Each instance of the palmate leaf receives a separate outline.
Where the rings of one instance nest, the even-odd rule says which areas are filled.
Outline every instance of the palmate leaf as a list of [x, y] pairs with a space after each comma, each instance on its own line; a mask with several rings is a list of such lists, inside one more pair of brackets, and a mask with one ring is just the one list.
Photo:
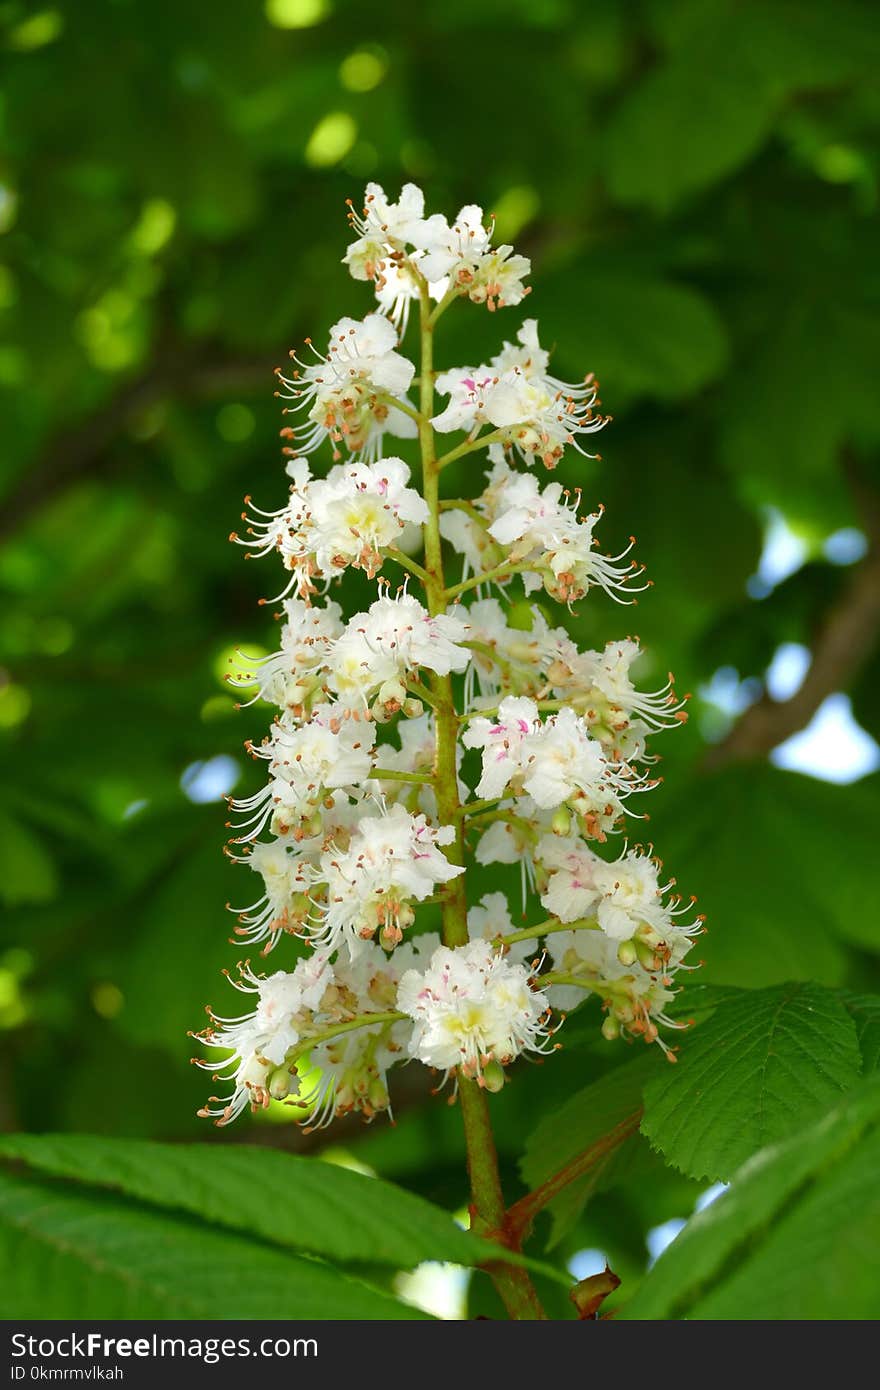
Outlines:
[[735, 1175], [730, 1190], [691, 1220], [650, 1271], [622, 1315], [631, 1319], [846, 1320], [876, 1317], [880, 1253], [880, 1192], [876, 1179], [880, 1155], [880, 1078], [863, 1084], [817, 1123], [779, 1144], [761, 1151]]
[[[292, 1254], [182, 1215], [171, 1215], [106, 1192], [0, 1173], [0, 1315], [6, 1318], [228, 1319], [232, 1318], [375, 1319], [387, 1320], [420, 1317], [419, 1312], [321, 1262]], [[283, 1209], [283, 1194], [272, 1206]]]
[[796, 982], [760, 991], [742, 991], [722, 1000], [711, 1018], [697, 1029], [681, 1052], [678, 1064], [647, 1084], [642, 1130], [671, 1164], [695, 1178], [727, 1179], [744, 1160], [763, 1146], [784, 1138], [830, 1106], [858, 1079], [862, 1063], [855, 1023], [840, 999], [832, 992], [812, 983]]
[[404, 1269], [433, 1258], [472, 1266], [490, 1256], [492, 1247], [459, 1228], [446, 1212], [394, 1185], [317, 1160], [246, 1146], [193, 1144], [174, 1146], [155, 1142], [74, 1135], [14, 1135], [0, 1138], [0, 1157], [21, 1160], [39, 1172], [118, 1192], [165, 1210], [189, 1214], [211, 1224], [246, 1233], [272, 1244], [345, 1262], [369, 1262]]

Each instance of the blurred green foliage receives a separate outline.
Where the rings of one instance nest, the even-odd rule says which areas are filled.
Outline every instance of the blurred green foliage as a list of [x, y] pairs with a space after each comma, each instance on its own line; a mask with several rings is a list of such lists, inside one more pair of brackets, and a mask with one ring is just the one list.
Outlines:
[[[612, 549], [632, 531], [655, 585], [637, 610], [648, 686], [672, 665], [680, 688], [698, 692], [719, 665], [760, 680], [781, 641], [810, 645], [831, 604], [844, 602], [854, 574], [823, 557], [823, 539], [843, 526], [870, 532], [878, 480], [880, 303], [876, 249], [880, 39], [874, 6], [854, 0], [483, 0], [390, 0], [381, 11], [347, 0], [229, 0], [211, 8], [192, 0], [69, 0], [45, 6], [0, 2], [0, 432], [2, 439], [0, 726], [5, 783], [0, 821], [0, 1026], [5, 1030], [0, 1117], [4, 1129], [76, 1129], [144, 1137], [209, 1137], [193, 1116], [205, 1082], [187, 1066], [186, 1031], [225, 988], [217, 972], [233, 961], [223, 903], [248, 889], [222, 859], [223, 806], [194, 804], [192, 765], [225, 755], [245, 781], [241, 740], [260, 731], [265, 709], [236, 716], [221, 677], [233, 647], [273, 646], [272, 625], [255, 606], [270, 579], [226, 546], [245, 491], [274, 506], [283, 488], [271, 370], [293, 344], [369, 307], [369, 291], [344, 275], [345, 197], [359, 198], [364, 180], [421, 182], [432, 210], [476, 201], [497, 213], [499, 235], [533, 258], [534, 311], [564, 379], [594, 368], [615, 421], [603, 437], [604, 462], [565, 471], [608, 509], [602, 540]], [[710, 916], [705, 982], [765, 987], [796, 977], [868, 991], [880, 983], [880, 927], [871, 840], [880, 798], [874, 780], [836, 789], [754, 762], [712, 774], [702, 768], [707, 739], [725, 734], [725, 716], [696, 694], [690, 725], [664, 742], [666, 784], [651, 829], [661, 855]], [[640, 1155], [566, 1236], [563, 1253], [597, 1244], [632, 1278], [644, 1267], [646, 1229], [690, 1210], [700, 1184], [671, 1171], [641, 1142]], [[456, 1206], [465, 1197], [457, 1114], [413, 1096], [400, 1128], [345, 1133], [360, 1158], [424, 1194]], [[513, 1193], [525, 1137], [539, 1119], [627, 1054], [577, 1039], [550, 1067], [525, 1069], [494, 1103], [505, 1176]], [[810, 563], [763, 598], [749, 597], [770, 505], [806, 540]], [[442, 362], [479, 361], [523, 316], [468, 307], [443, 322]], [[587, 645], [625, 631], [635, 616], [591, 599], [571, 624]], [[861, 723], [880, 735], [875, 659], [851, 691]], [[291, 1129], [243, 1123], [248, 1135], [297, 1146]], [[459, 485], [477, 490], [470, 460]]]

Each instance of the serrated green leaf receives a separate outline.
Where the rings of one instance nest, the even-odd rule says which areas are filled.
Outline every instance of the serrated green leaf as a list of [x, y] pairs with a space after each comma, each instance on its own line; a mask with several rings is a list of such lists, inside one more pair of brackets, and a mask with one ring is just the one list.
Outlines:
[[21, 1160], [40, 1172], [122, 1192], [141, 1201], [175, 1212], [186, 1212], [217, 1225], [247, 1233], [280, 1246], [346, 1262], [367, 1261], [408, 1269], [429, 1258], [471, 1265], [487, 1258], [487, 1246], [459, 1228], [444, 1211], [397, 1186], [317, 1160], [248, 1146], [196, 1144], [171, 1146], [155, 1142], [74, 1135], [20, 1135], [0, 1137], [0, 1157]]
[[629, 1319], [844, 1320], [876, 1318], [878, 1278], [880, 1274], [880, 1191], [876, 1179], [880, 1155], [880, 1079], [859, 1086], [843, 1103], [812, 1126], [756, 1155], [737, 1173], [728, 1192], [694, 1217], [658, 1260], [621, 1315]]
[[110, 1194], [0, 1172], [0, 1312], [4, 1318], [137, 1319], [406, 1319], [420, 1316], [416, 1311], [319, 1261], [303, 1258], [183, 1216], [172, 1216]]
[[737, 995], [724, 1001], [681, 1050], [679, 1063], [646, 1085], [642, 1131], [675, 1167], [696, 1178], [725, 1179], [750, 1155], [766, 1145], [786, 1137], [834, 1103], [860, 1075], [861, 1059], [855, 1027], [842, 1002], [831, 992], [813, 983], [796, 983]]
[[843, 1003], [854, 1022], [862, 1057], [863, 1073], [867, 1076], [880, 1069], [880, 995], [857, 995], [843, 994]]

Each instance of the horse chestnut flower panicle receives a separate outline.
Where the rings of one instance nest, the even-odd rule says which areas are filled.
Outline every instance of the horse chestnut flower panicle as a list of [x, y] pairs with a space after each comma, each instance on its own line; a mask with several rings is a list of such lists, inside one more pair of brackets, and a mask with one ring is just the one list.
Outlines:
[[[494, 246], [492, 220], [469, 204], [452, 220], [426, 211], [423, 191], [407, 183], [396, 201], [370, 183], [344, 259], [353, 279], [376, 298], [371, 310], [333, 325], [326, 352], [311, 351], [278, 380], [285, 407], [286, 498], [276, 510], [262, 511], [247, 498], [246, 531], [233, 537], [252, 558], [276, 556], [282, 573], [279, 649], [262, 658], [239, 657], [230, 683], [277, 710], [266, 737], [245, 747], [266, 772], [262, 787], [232, 803], [230, 859], [251, 869], [263, 887], [253, 903], [236, 909], [235, 935], [269, 954], [281, 944], [298, 953], [288, 969], [260, 975], [245, 963], [235, 987], [254, 997], [253, 1011], [239, 1018], [213, 1014], [199, 1041], [222, 1060], [198, 1059], [229, 1087], [200, 1112], [224, 1125], [247, 1109], [294, 1103], [310, 1125], [356, 1110], [368, 1119], [391, 1108], [393, 1067], [410, 1060], [442, 1073], [462, 1095], [466, 1127], [481, 1091], [498, 1091], [518, 1056], [553, 1051], [562, 1013], [592, 994], [602, 1002], [604, 1036], [639, 1038], [674, 1054], [663, 1034], [678, 1027], [675, 979], [704, 924], [664, 881], [652, 850], [607, 845], [640, 815], [641, 796], [652, 789], [650, 740], [687, 718], [671, 682], [640, 692], [630, 673], [642, 650], [632, 637], [611, 638], [601, 650], [581, 650], [566, 624], [573, 601], [630, 603], [645, 587], [630, 537], [611, 555], [596, 545], [602, 508], [585, 509], [581, 489], [540, 480], [533, 467], [576, 463], [606, 424], [594, 375], [569, 383], [554, 375], [533, 317], [480, 366], [435, 366], [439, 320], [457, 303], [497, 310], [523, 302], [530, 262], [506, 245]], [[493, 862], [520, 866], [525, 926], [515, 927], [507, 893], [473, 891], [465, 880]], [[446, 465], [466, 455], [484, 455], [486, 472], [475, 497], [441, 497]], [[565, 606], [555, 627], [531, 599], [539, 591]], [[385, 452], [386, 436], [418, 443], [419, 460]], [[422, 358], [402, 346], [416, 308]], [[325, 470], [308, 458], [327, 440], [333, 458]], [[369, 600], [346, 601], [349, 572]]]

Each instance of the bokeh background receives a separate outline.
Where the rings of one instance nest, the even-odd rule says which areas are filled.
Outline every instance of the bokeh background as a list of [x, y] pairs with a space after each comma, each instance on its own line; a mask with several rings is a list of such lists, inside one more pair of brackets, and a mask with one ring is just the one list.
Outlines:
[[[223, 679], [231, 649], [273, 646], [272, 622], [255, 604], [273, 580], [227, 545], [245, 491], [273, 507], [284, 493], [271, 369], [308, 333], [320, 341], [340, 313], [367, 313], [370, 294], [339, 266], [346, 242], [345, 197], [360, 199], [365, 180], [421, 182], [435, 211], [477, 201], [497, 215], [498, 236], [532, 257], [535, 313], [564, 379], [595, 369], [614, 422], [602, 438], [603, 464], [568, 466], [565, 478], [608, 507], [601, 540], [614, 550], [632, 531], [655, 586], [633, 611], [590, 600], [570, 625], [585, 644], [636, 630], [646, 646], [642, 683], [662, 684], [668, 666], [693, 697], [688, 728], [668, 737], [650, 833], [670, 869], [710, 916], [704, 980], [750, 986], [803, 977], [859, 989], [880, 988], [877, 865], [880, 577], [877, 203], [880, 47], [874, 6], [847, 0], [481, 0], [389, 0], [380, 8], [340, 0], [86, 1], [0, 4], [0, 427], [3, 495], [0, 570], [0, 896], [5, 910], [0, 956], [0, 1126], [315, 1146], [275, 1116], [219, 1136], [194, 1118], [206, 1081], [188, 1065], [187, 1028], [200, 1026], [204, 1002], [228, 1003], [218, 971], [234, 961], [223, 904], [250, 890], [224, 859], [224, 793], [253, 779], [240, 745], [266, 724], [266, 709], [237, 714]], [[342, 1130], [350, 1154], [452, 1205], [464, 1198], [457, 1115], [403, 1086], [400, 1129]], [[626, 1267], [645, 1259], [645, 1233], [693, 1207], [692, 1186], [665, 1170], [588, 1210], [571, 1247], [600, 1245]], [[526, 1074], [498, 1100], [499, 1142], [511, 1189], [524, 1130], [587, 1069], [608, 1064], [600, 1049]], [[443, 321], [442, 360], [476, 362], [525, 316], [466, 307]], [[477, 462], [460, 484], [478, 489]]]

